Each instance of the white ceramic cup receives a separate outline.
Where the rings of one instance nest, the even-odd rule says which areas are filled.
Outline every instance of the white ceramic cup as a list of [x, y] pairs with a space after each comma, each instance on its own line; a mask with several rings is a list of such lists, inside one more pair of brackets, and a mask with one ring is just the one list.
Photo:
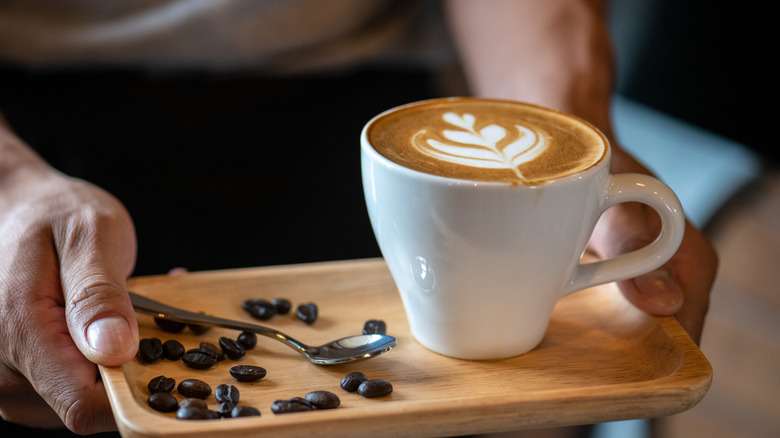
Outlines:
[[[380, 115], [367, 124], [361, 135], [363, 185], [370, 219], [378, 243], [399, 291], [413, 336], [424, 346], [443, 355], [464, 359], [500, 359], [524, 354], [537, 346], [543, 338], [556, 302], [567, 294], [600, 284], [632, 278], [660, 267], [677, 251], [684, 233], [684, 216], [678, 199], [666, 185], [645, 174], [609, 174], [611, 147], [596, 165], [578, 173], [536, 185], [513, 184], [456, 179], [424, 173], [401, 166], [379, 154], [368, 141], [367, 130]], [[634, 201], [647, 204], [659, 213], [663, 228], [655, 241], [638, 250], [603, 261], [580, 265], [580, 259], [599, 217], [612, 205]]]

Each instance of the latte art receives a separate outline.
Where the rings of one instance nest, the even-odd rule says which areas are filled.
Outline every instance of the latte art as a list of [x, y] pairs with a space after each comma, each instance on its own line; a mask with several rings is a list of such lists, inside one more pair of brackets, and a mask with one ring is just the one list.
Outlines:
[[483, 181], [494, 181], [533, 185], [579, 172], [593, 166], [606, 156], [607, 142], [603, 135], [589, 124], [575, 117], [537, 106], [509, 101], [474, 98], [452, 98], [432, 100], [406, 105], [378, 116], [366, 129], [367, 140], [377, 152], [394, 162], [414, 170], [447, 177]]
[[426, 137], [426, 131], [420, 131], [412, 138], [412, 145], [421, 152], [444, 161], [462, 165], [480, 168], [504, 168], [515, 172], [519, 179], [526, 180], [517, 167], [539, 156], [547, 148], [547, 143], [543, 137], [532, 130], [520, 125], [515, 125], [517, 133], [508, 133], [506, 129], [498, 125], [489, 125], [477, 132], [474, 127], [476, 119], [474, 115], [467, 113], [462, 116], [450, 112], [443, 114], [443, 120], [463, 130], [444, 130], [442, 135], [451, 142], [447, 143], [433, 139], [421, 142], [422, 138]]

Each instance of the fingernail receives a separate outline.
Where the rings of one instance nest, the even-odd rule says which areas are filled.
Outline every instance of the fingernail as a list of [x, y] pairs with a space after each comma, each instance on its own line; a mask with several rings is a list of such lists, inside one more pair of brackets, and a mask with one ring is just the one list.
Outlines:
[[90, 324], [87, 330], [87, 338], [89, 345], [100, 353], [110, 355], [123, 353], [129, 348], [132, 341], [132, 334], [127, 322], [123, 317], [113, 316], [96, 320]]
[[683, 299], [683, 293], [678, 283], [673, 280], [669, 271], [665, 269], [659, 269], [636, 278], [635, 281], [637, 288], [643, 297], [647, 300], [665, 308], [673, 308], [678, 306]]

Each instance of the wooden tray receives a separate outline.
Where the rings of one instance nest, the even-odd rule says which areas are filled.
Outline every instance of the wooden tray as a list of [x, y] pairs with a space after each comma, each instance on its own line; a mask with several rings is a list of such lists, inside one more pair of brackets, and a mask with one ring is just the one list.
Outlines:
[[[629, 305], [612, 285], [582, 291], [564, 298], [556, 308], [543, 344], [527, 355], [500, 361], [463, 361], [442, 356], [425, 349], [411, 337], [400, 300], [383, 260], [364, 260], [194, 273], [178, 276], [155, 276], [130, 279], [129, 289], [186, 309], [237, 319], [252, 320], [240, 307], [243, 299], [286, 297], [295, 304], [310, 301], [319, 305], [320, 318], [310, 327], [291, 315], [278, 315], [266, 323], [312, 345], [360, 332], [366, 319], [384, 319], [400, 345], [375, 359], [345, 365], [319, 366], [310, 363], [292, 349], [272, 340], [259, 337], [258, 347], [236, 362], [228, 360], [205, 372], [185, 367], [180, 360], [145, 364], [136, 359], [120, 368], [100, 368], [119, 429], [124, 437], [275, 436], [403, 437], [459, 435], [655, 417], [681, 412], [695, 405], [709, 389], [712, 376], [711, 365], [673, 317], [650, 317]], [[152, 410], [147, 403], [147, 382], [160, 374], [180, 380], [197, 377], [215, 387], [222, 383], [238, 386], [242, 403], [260, 409], [262, 417], [187, 422]], [[312, 390], [328, 390], [340, 396], [342, 406], [334, 410], [275, 415], [269, 409], [274, 400], [302, 396]], [[393, 394], [372, 400], [340, 389], [340, 379], [350, 371], [362, 371], [372, 378], [382, 378], [394, 384]], [[203, 340], [216, 342], [220, 336], [236, 337], [238, 332], [215, 328], [199, 336], [187, 330], [177, 335], [161, 331], [150, 316], [138, 314], [141, 337], [177, 339], [190, 349]], [[235, 381], [228, 373], [230, 366], [240, 363], [260, 365], [268, 370], [267, 378], [250, 384]], [[214, 394], [206, 401], [216, 410]]]

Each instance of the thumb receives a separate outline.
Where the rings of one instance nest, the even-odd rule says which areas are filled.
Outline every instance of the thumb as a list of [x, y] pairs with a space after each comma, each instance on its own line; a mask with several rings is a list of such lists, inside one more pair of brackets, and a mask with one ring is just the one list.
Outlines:
[[61, 276], [65, 305], [65, 314], [69, 332], [75, 344], [86, 358], [94, 363], [109, 366], [118, 366], [131, 360], [137, 352], [139, 336], [135, 314], [126, 290], [126, 279], [132, 268], [135, 258], [135, 237], [132, 223], [122, 207], [107, 211], [99, 209], [71, 219], [66, 227], [55, 231], [55, 242], [60, 252]]
[[97, 273], [89, 275], [81, 282], [72, 287], [67, 287], [66, 298], [66, 317], [68, 329], [75, 344], [86, 358], [93, 363], [109, 366], [119, 366], [131, 360], [136, 353], [139, 341], [139, 334], [132, 307], [123, 284], [111, 282]]

